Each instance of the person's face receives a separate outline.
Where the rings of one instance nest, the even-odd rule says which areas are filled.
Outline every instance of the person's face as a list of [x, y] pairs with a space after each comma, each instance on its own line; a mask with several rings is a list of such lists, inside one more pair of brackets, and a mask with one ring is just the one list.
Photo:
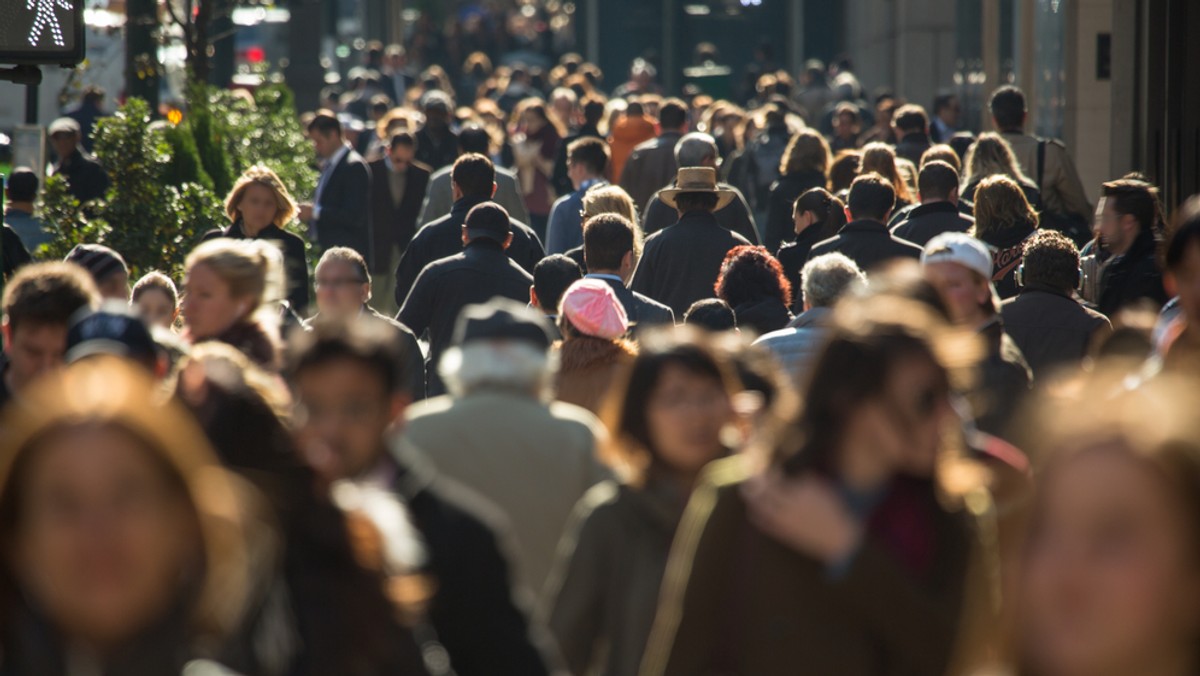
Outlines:
[[876, 111], [876, 125], [882, 127], [886, 127], [890, 125], [896, 106], [893, 100], [885, 100], [878, 105]]
[[189, 270], [185, 278], [181, 310], [186, 325], [193, 340], [213, 338], [222, 334], [248, 313], [250, 308], [247, 300], [234, 297], [228, 284], [207, 264], [198, 263]]
[[5, 354], [9, 361], [8, 373], [12, 387], [18, 391], [33, 381], [39, 376], [61, 366], [63, 362], [66, 348], [67, 327], [64, 325], [26, 322], [13, 329], [5, 322]]
[[968, 326], [980, 323], [984, 319], [981, 307], [990, 297], [990, 290], [986, 282], [980, 279], [974, 272], [962, 265], [950, 262], [935, 262], [924, 265], [925, 278], [934, 286], [955, 323]]
[[521, 117], [521, 123], [527, 133], [534, 133], [540, 130], [544, 125], [543, 119], [536, 113], [531, 110], [526, 110]]
[[[1191, 658], [1197, 634], [1199, 580], [1194, 553], [1185, 543], [1190, 539], [1186, 507], [1174, 500], [1161, 475], [1123, 448], [1110, 446], [1090, 449], [1066, 460], [1045, 478], [1028, 546], [1021, 592], [1027, 658], [1038, 673], [1071, 674], [1155, 673], [1151, 665], [1169, 664], [1182, 655]], [[1181, 665], [1180, 673], [1196, 664]]]
[[368, 300], [370, 285], [363, 281], [352, 265], [343, 261], [331, 260], [318, 266], [315, 277], [317, 302], [320, 313], [328, 317], [343, 318], [355, 317], [362, 310], [363, 306]]
[[119, 269], [118, 271], [111, 273], [98, 285], [98, 289], [103, 299], [110, 300], [118, 300], [124, 302], [128, 302], [129, 298], [129, 286], [128, 273]]
[[388, 154], [393, 166], [394, 171], [398, 173], [405, 172], [414, 159], [415, 151], [413, 147], [399, 143], [395, 143], [388, 149]]
[[947, 106], [942, 109], [939, 114], [940, 118], [947, 124], [952, 127], [957, 127], [961, 114], [961, 102], [956, 98], [952, 98]]
[[892, 471], [914, 476], [929, 477], [934, 470], [943, 435], [953, 414], [949, 401], [946, 382], [939, 368], [926, 359], [906, 359], [897, 364], [888, 378], [884, 391], [877, 400], [865, 403], [849, 423], [858, 433], [869, 437], [871, 447], [875, 449]]
[[306, 462], [326, 481], [358, 477], [374, 467], [384, 452], [384, 439], [391, 425], [403, 415], [408, 400], [401, 395], [391, 395], [385, 391], [381, 376], [360, 362], [347, 358], [334, 360], [307, 368], [296, 377], [293, 385], [297, 402], [296, 433], [299, 446]]
[[173, 302], [166, 292], [156, 288], [149, 288], [141, 292], [134, 304], [137, 313], [149, 327], [157, 326], [168, 329], [173, 325], [177, 310]]
[[1096, 231], [1100, 234], [1102, 242], [1109, 251], [1115, 254], [1123, 254], [1132, 244], [1136, 236], [1138, 225], [1136, 219], [1131, 215], [1123, 215], [1117, 212], [1113, 201], [1105, 197], [1101, 197], [1097, 206], [1096, 215]]
[[250, 231], [257, 233], [273, 223], [278, 213], [278, 207], [274, 191], [268, 187], [255, 182], [247, 185], [237, 208], [242, 217], [244, 226]]
[[794, 231], [797, 235], [802, 233], [816, 221], [816, 216], [814, 212], [808, 211], [794, 210], [793, 215]]
[[332, 156], [342, 144], [342, 139], [340, 135], [335, 132], [322, 132], [318, 130], [312, 130], [309, 135], [313, 145], [315, 153], [319, 158], [326, 159]]
[[854, 116], [848, 113], [844, 113], [834, 116], [834, 128], [835, 134], [841, 137], [848, 137], [853, 136], [856, 132], [856, 124]]
[[113, 646], [131, 637], [170, 612], [186, 574], [199, 572], [200, 537], [195, 517], [179, 489], [168, 480], [160, 463], [137, 441], [118, 429], [89, 427], [54, 435], [35, 451], [25, 474], [13, 563], [22, 588], [65, 635], [85, 643]]
[[55, 154], [60, 159], [65, 158], [73, 154], [77, 147], [79, 142], [79, 138], [76, 134], [69, 132], [60, 132], [51, 136], [50, 141]]
[[1168, 282], [1173, 288], [1179, 299], [1179, 303], [1188, 325], [1200, 331], [1200, 243], [1193, 241], [1185, 250], [1177, 270], [1168, 273]]
[[733, 420], [733, 411], [729, 396], [720, 383], [707, 376], [695, 373], [676, 364], [666, 365], [648, 401], [647, 418], [650, 438], [662, 463], [674, 471], [687, 475], [693, 475], [724, 453], [721, 438], [722, 429]]

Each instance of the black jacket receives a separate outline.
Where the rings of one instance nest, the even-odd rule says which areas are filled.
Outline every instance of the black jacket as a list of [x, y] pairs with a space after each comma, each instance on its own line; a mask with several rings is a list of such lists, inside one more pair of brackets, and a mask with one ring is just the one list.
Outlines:
[[460, 253], [434, 262], [421, 272], [396, 318], [419, 337], [428, 331], [430, 351], [426, 366], [427, 391], [430, 396], [444, 394], [445, 388], [437, 373], [437, 366], [441, 356], [450, 345], [456, 321], [462, 309], [467, 305], [484, 303], [494, 297], [501, 296], [523, 303], [528, 302], [533, 277], [509, 258], [498, 242], [484, 238], [471, 241]]
[[[751, 211], [742, 193], [733, 186], [725, 183], [719, 183], [718, 188], [735, 191], [735, 197], [727, 206], [713, 213], [719, 223], [730, 230], [737, 233], [753, 244], [758, 244], [760, 240]], [[649, 236], [677, 222], [679, 218], [678, 212], [661, 201], [657, 190], [643, 211], [642, 226], [645, 235]], [[673, 180], [669, 185], [674, 185]]]
[[978, 239], [988, 245], [993, 257], [993, 280], [997, 292], [1001, 299], [1013, 298], [1017, 293], [1016, 271], [1023, 259], [1024, 242], [1036, 232], [1036, 224], [1025, 221], [1019, 221], [985, 233], [977, 233]]
[[505, 544], [505, 529], [498, 521], [499, 510], [470, 490], [434, 473], [432, 465], [403, 449], [393, 489], [402, 497], [426, 545], [428, 560], [426, 569], [433, 577], [433, 594], [428, 611], [430, 622], [449, 656], [454, 673], [460, 676], [538, 676], [549, 673], [543, 652], [532, 640], [526, 616], [514, 601]]
[[351, 149], [341, 159], [333, 169], [321, 192], [320, 201], [316, 206], [320, 208], [320, 215], [315, 222], [317, 240], [323, 251], [341, 245], [356, 250], [368, 261], [372, 260], [370, 222], [370, 171], [366, 163], [358, 153]]
[[721, 226], [712, 213], [702, 212], [690, 212], [682, 215], [677, 223], [653, 235], [646, 241], [642, 257], [631, 283], [631, 289], [670, 307], [677, 317], [681, 317], [695, 301], [715, 297], [714, 286], [726, 254], [736, 246], [750, 244], [746, 238]]
[[[396, 269], [395, 296], [397, 306], [403, 306], [406, 298], [421, 271], [430, 263], [462, 252], [462, 226], [470, 209], [487, 200], [465, 197], [454, 203], [449, 214], [427, 224], [419, 230], [406, 249]], [[535, 233], [526, 225], [510, 218], [513, 240], [507, 252], [508, 256], [529, 274], [545, 255], [542, 243]]]
[[[408, 392], [414, 401], [426, 398], [425, 383], [424, 358], [417, 338], [408, 328], [395, 319], [381, 314], [369, 306], [364, 305], [361, 316], [386, 323], [397, 331], [403, 348], [404, 368], [404, 375]], [[322, 319], [319, 313], [305, 321], [303, 325], [306, 330], [310, 329]]]
[[385, 274], [390, 271], [393, 247], [405, 248], [416, 232], [418, 218], [431, 174], [428, 167], [411, 162], [406, 170], [406, 181], [404, 193], [397, 207], [391, 195], [390, 171], [384, 158], [369, 163], [371, 174], [371, 227], [373, 239], [373, 258], [368, 261], [373, 274]]
[[760, 336], [785, 328], [792, 321], [793, 317], [787, 306], [779, 299], [772, 297], [765, 297], [756, 300], [742, 303], [733, 308], [738, 328], [743, 331], [751, 331]]
[[622, 305], [629, 321], [635, 333], [640, 328], [646, 328], [656, 326], [672, 326], [675, 322], [675, 315], [670, 308], [628, 288], [620, 281], [607, 277], [595, 277], [607, 283], [613, 290], [618, 300]]
[[1050, 288], [1030, 285], [1023, 288], [1017, 296], [1003, 302], [1001, 313], [1005, 330], [1023, 353], [1035, 378], [1041, 378], [1057, 367], [1077, 367], [1085, 356], [1096, 332], [1109, 329], [1111, 325], [1104, 316], [1086, 307], [1066, 294]]
[[1107, 316], [1112, 317], [1121, 309], [1142, 299], [1149, 299], [1158, 309], [1168, 300], [1162, 281], [1162, 275], [1155, 258], [1156, 240], [1149, 231], [1143, 231], [1124, 255], [1114, 259], [1105, 267], [1100, 281], [1098, 307], [1099, 311]]
[[907, 216], [890, 230], [894, 236], [922, 247], [935, 237], [946, 232], [956, 232], [965, 233], [975, 224], [974, 217], [962, 214], [957, 205], [945, 201], [918, 205], [907, 212]]
[[776, 251], [784, 242], [792, 239], [794, 230], [793, 210], [796, 199], [809, 189], [826, 186], [826, 177], [821, 171], [803, 171], [783, 175], [775, 182], [770, 191], [766, 221], [764, 228], [764, 245], [771, 251]]
[[283, 255], [287, 287], [287, 299], [292, 309], [299, 314], [303, 313], [310, 301], [310, 282], [304, 240], [295, 234], [284, 230], [272, 224], [263, 229], [255, 238], [248, 237], [242, 228], [242, 222], [240, 218], [227, 228], [206, 232], [201, 241], [207, 241], [222, 237], [240, 240], [253, 239], [270, 241], [279, 247]]
[[11, 227], [4, 225], [0, 231], [0, 247], [2, 247], [2, 266], [0, 272], [3, 278], [7, 278], [14, 274], [16, 270], [32, 260], [30, 254], [25, 248], [18, 235]]
[[458, 155], [458, 136], [452, 129], [447, 129], [442, 136], [436, 137], [423, 127], [415, 134], [417, 145], [415, 156], [416, 160], [435, 170], [454, 163]]
[[793, 295], [792, 311], [797, 314], [803, 311], [802, 286], [802, 276], [801, 271], [809, 259], [812, 248], [824, 239], [821, 226], [813, 224], [795, 237], [794, 241], [782, 245], [776, 255], [791, 286]]
[[850, 258], [864, 271], [896, 258], [920, 259], [922, 249], [916, 245], [893, 236], [882, 222], [866, 219], [852, 221], [844, 226], [838, 235], [814, 245], [809, 255], [809, 259], [828, 253], [839, 252]]
[[631, 197], [638, 208], [648, 204], [653, 195], [660, 189], [673, 182], [677, 173], [677, 165], [674, 153], [675, 146], [683, 135], [677, 131], [665, 131], [657, 137], [644, 142], [633, 149], [622, 169], [622, 175], [617, 177], [619, 184]]
[[86, 153], [81, 149], [77, 149], [74, 154], [64, 160], [62, 159], [53, 166], [51, 175], [61, 174], [66, 177], [71, 194], [81, 203], [103, 197], [110, 183], [109, 177], [96, 158]]
[[979, 430], [1004, 439], [1009, 439], [1013, 420], [1032, 384], [1032, 373], [1020, 349], [1004, 329], [1001, 319], [998, 315], [979, 330], [979, 335], [983, 338], [986, 349], [985, 358], [979, 363], [979, 382], [969, 398], [976, 417], [976, 425]]
[[931, 147], [931, 141], [929, 135], [924, 132], [909, 132], [902, 137], [897, 143], [895, 147], [895, 153], [897, 157], [907, 159], [919, 168], [920, 160], [923, 153]]

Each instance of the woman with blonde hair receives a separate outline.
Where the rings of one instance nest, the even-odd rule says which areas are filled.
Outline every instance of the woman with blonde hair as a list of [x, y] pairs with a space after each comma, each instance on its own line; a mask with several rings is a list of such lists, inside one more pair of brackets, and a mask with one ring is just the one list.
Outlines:
[[236, 347], [257, 364], [272, 371], [279, 368], [279, 350], [278, 315], [273, 308], [281, 299], [280, 291], [283, 287], [282, 261], [278, 250], [269, 244], [218, 239], [200, 244], [185, 261], [184, 295], [181, 308], [185, 324], [185, 337], [193, 344], [209, 340], [224, 342]]
[[1034, 210], [1040, 212], [1042, 208], [1040, 193], [1037, 185], [1023, 173], [1009, 143], [999, 134], [988, 132], [979, 135], [968, 151], [964, 161], [963, 180], [961, 198], [971, 202], [976, 201], [975, 193], [981, 181], [989, 176], [1002, 175], [1009, 178], [1020, 186], [1027, 200]]
[[828, 172], [833, 159], [828, 144], [822, 135], [811, 129], [803, 129], [792, 136], [783, 154], [780, 165], [780, 177], [771, 188], [764, 234], [764, 245], [771, 252], [776, 252], [783, 243], [792, 239], [794, 228], [792, 216], [794, 204], [797, 198], [811, 188], [826, 188], [828, 180]]
[[[611, 184], [594, 186], [586, 192], [583, 199], [582, 208], [581, 230], [585, 228], [589, 220], [604, 214], [615, 214], [627, 219], [633, 225], [634, 239], [634, 261], [636, 262], [640, 257], [644, 240], [644, 234], [640, 226], [635, 204], [626, 191], [619, 186]], [[576, 261], [586, 273], [587, 268], [584, 261], [583, 248], [581, 246], [566, 252], [566, 255]]]
[[993, 175], [982, 179], [975, 193], [975, 223], [972, 234], [990, 247], [993, 258], [993, 275], [992, 280], [1002, 300], [1017, 295], [1018, 287], [1016, 272], [1022, 261], [1024, 244], [1037, 230], [1039, 223], [1038, 214], [1027, 200], [1022, 187], [1010, 178], [1002, 175]]
[[304, 239], [284, 228], [297, 216], [297, 204], [276, 173], [262, 165], [254, 165], [246, 170], [234, 185], [225, 201], [225, 211], [232, 224], [226, 228], [210, 231], [203, 236], [202, 241], [223, 237], [240, 240], [268, 240], [281, 251], [288, 283], [286, 299], [294, 313], [302, 314], [309, 304], [309, 274]]
[[859, 174], [877, 173], [891, 183], [896, 192], [896, 204], [892, 211], [896, 211], [915, 202], [908, 184], [904, 179], [899, 169], [894, 149], [886, 144], [878, 142], [872, 142], [863, 147]]

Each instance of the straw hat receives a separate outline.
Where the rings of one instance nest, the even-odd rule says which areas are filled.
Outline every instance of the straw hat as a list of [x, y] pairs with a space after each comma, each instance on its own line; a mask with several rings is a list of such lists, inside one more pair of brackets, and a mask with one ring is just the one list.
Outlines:
[[663, 203], [672, 208], [677, 208], [676, 197], [684, 193], [709, 193], [717, 195], [718, 200], [714, 211], [722, 209], [733, 200], [735, 193], [731, 190], [718, 187], [716, 170], [710, 167], [688, 167], [678, 169], [677, 177], [672, 187], [662, 189], [658, 194]]

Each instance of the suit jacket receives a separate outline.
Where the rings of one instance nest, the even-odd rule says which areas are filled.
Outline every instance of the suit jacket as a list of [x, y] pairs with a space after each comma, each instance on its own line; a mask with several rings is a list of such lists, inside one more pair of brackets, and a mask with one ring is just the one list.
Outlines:
[[370, 191], [371, 179], [370, 170], [361, 156], [351, 148], [332, 170], [321, 192], [319, 204], [320, 215], [315, 221], [317, 243], [324, 250], [339, 246], [349, 247], [359, 252], [368, 261], [372, 260], [370, 209]]
[[677, 166], [673, 149], [682, 136], [678, 131], [665, 131], [657, 137], [637, 146], [626, 161], [621, 173], [619, 184], [632, 197], [637, 208], [644, 208], [659, 189], [669, 184], [676, 178]]
[[745, 238], [721, 226], [712, 213], [690, 212], [680, 217], [679, 222], [651, 236], [646, 242], [642, 258], [632, 281], [631, 288], [670, 307], [677, 316], [682, 316], [694, 301], [715, 297], [714, 286], [719, 274], [721, 265], [728, 251], [737, 246], [750, 244]]
[[895, 258], [904, 258], [919, 259], [922, 251], [921, 247], [893, 236], [882, 222], [865, 219], [860, 219], [849, 223], [843, 227], [839, 234], [813, 246], [809, 259], [828, 253], [839, 252], [850, 258], [864, 271], [869, 272], [871, 268]]
[[406, 170], [407, 177], [404, 193], [398, 207], [393, 199], [389, 177], [390, 170], [386, 159], [382, 158], [369, 164], [371, 175], [371, 219], [373, 239], [373, 258], [369, 262], [372, 273], [385, 273], [390, 271], [392, 248], [398, 246], [402, 251], [416, 233], [418, 213], [423, 202], [431, 173], [428, 167], [411, 162]]
[[626, 286], [623, 282], [608, 275], [588, 274], [587, 277], [600, 279], [608, 284], [625, 310], [628, 319], [635, 333], [640, 329], [656, 326], [672, 326], [675, 322], [675, 315], [671, 308], [644, 295], [633, 291]]
[[[434, 172], [430, 180], [426, 196], [422, 205], [418, 222], [422, 226], [449, 214], [454, 203], [451, 178], [452, 164]], [[515, 175], [509, 170], [498, 166], [495, 169], [496, 192], [492, 200], [508, 210], [510, 218], [523, 223], [529, 223], [529, 214], [523, 199], [518, 192]]]
[[[418, 276], [426, 266], [436, 261], [462, 252], [461, 228], [470, 209], [484, 201], [472, 198], [464, 198], [457, 201], [449, 214], [421, 228], [403, 254], [396, 270], [395, 295], [397, 306], [403, 306], [405, 299], [411, 290]], [[545, 255], [541, 242], [533, 231], [523, 223], [510, 219], [513, 241], [507, 251], [508, 256], [528, 273], [532, 274], [534, 267]]]

